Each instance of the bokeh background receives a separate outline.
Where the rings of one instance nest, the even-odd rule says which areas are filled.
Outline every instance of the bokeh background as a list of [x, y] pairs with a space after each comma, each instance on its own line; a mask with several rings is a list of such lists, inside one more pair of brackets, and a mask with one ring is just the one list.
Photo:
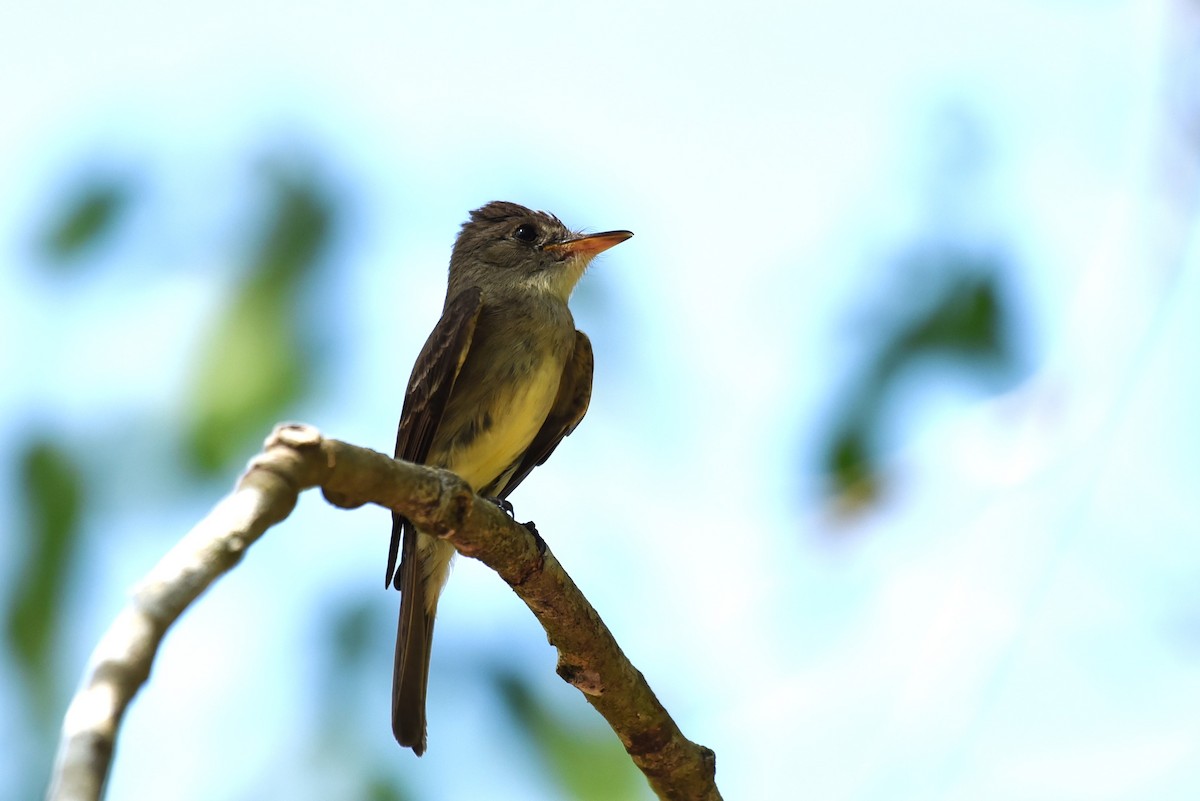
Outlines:
[[[690, 738], [714, 748], [727, 799], [1192, 799], [1200, 797], [1199, 274], [1195, 229], [1200, 135], [1200, 6], [1193, 0], [914, 0], [899, 2], [294, 4], [236, 3], [9, 4], [0, 25], [0, 432], [0, 568], [4, 653], [0, 666], [0, 796], [19, 799], [43, 793], [59, 720], [92, 646], [138, 578], [227, 490], [276, 420], [301, 419], [341, 439], [389, 451], [410, 365], [439, 312], [450, 245], [468, 210], [498, 198], [552, 211], [576, 228], [635, 230], [587, 274], [572, 303], [597, 352], [595, 392], [587, 421], [514, 496], [519, 517], [533, 520]], [[337, 511], [311, 493], [178, 623], [126, 720], [109, 789], [111, 799], [638, 799], [650, 793], [598, 716], [553, 673], [554, 653], [529, 613], [486, 568], [460, 560], [442, 604], [430, 690], [430, 752], [419, 761], [392, 743], [387, 713], [397, 596], [382, 589], [389, 516], [380, 509]]]

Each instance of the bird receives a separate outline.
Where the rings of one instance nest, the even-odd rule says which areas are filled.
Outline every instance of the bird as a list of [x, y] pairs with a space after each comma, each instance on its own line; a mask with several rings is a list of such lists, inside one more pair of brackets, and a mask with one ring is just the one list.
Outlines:
[[[507, 496], [575, 430], [588, 409], [592, 389], [593, 353], [589, 338], [577, 329], [567, 301], [594, 256], [634, 236], [624, 229], [586, 235], [569, 230], [556, 216], [507, 201], [493, 201], [471, 212], [452, 248], [443, 311], [414, 364], [405, 394], [394, 457], [455, 472], [480, 495], [494, 500], [512, 514]], [[401, 591], [392, 691], [392, 728], [396, 742], [421, 756], [427, 745], [426, 699], [433, 629], [437, 606], [455, 551], [450, 543], [422, 532], [401, 515], [394, 513], [385, 582]]]

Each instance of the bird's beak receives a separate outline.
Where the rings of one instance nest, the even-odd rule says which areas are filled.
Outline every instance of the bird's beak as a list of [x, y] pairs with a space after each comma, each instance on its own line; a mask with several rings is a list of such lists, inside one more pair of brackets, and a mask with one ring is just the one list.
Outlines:
[[571, 257], [581, 257], [585, 259], [590, 259], [596, 255], [632, 237], [633, 232], [621, 230], [593, 234], [577, 237], [564, 242], [546, 245], [543, 249], [564, 258]]

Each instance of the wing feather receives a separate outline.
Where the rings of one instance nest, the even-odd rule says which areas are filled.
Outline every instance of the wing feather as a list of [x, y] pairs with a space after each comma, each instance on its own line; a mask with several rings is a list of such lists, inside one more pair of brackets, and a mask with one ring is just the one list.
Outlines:
[[[427, 457], [455, 383], [468, 354], [482, 306], [482, 297], [479, 288], [470, 288], [457, 295], [448, 302], [441, 318], [429, 336], [414, 365], [407, 389], [397, 435], [395, 458], [422, 464]], [[394, 514], [385, 585], [391, 585], [396, 577], [396, 563], [399, 552], [404, 518]]]
[[[432, 610], [427, 608], [423, 572], [418, 551], [418, 533], [410, 521], [394, 513], [385, 584], [402, 590], [394, 668], [392, 703], [392, 723], [395, 739], [419, 756], [424, 752], [426, 743], [425, 697], [428, 677], [430, 645], [434, 620]], [[408, 386], [397, 436], [395, 457], [418, 463], [425, 462], [457, 379], [469, 352], [482, 305], [482, 296], [479, 288], [471, 288], [449, 300], [441, 318], [430, 335], [416, 361]], [[399, 571], [395, 568], [398, 553], [400, 557]]]

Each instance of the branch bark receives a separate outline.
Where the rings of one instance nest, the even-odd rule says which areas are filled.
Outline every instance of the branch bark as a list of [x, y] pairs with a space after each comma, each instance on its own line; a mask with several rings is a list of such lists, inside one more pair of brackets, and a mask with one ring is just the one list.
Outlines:
[[320, 486], [329, 502], [347, 509], [373, 502], [407, 516], [426, 532], [442, 536], [466, 556], [478, 559], [497, 572], [538, 618], [558, 652], [557, 674], [580, 690], [613, 729], [660, 799], [717, 800], [714, 752], [685, 738], [637, 669], [626, 658], [608, 628], [543, 542], [487, 501], [478, 497], [453, 473], [395, 460], [372, 450], [323, 437], [314, 427], [282, 424], [267, 439], [263, 452], [253, 459], [234, 490], [150, 571], [94, 650], [80, 688], [67, 710], [47, 798], [53, 801], [96, 800], [103, 796], [123, 715], [136, 692], [147, 681], [154, 656], [168, 628], [206, 588], [240, 561], [244, 553], [268, 528], [290, 515], [300, 491]]

